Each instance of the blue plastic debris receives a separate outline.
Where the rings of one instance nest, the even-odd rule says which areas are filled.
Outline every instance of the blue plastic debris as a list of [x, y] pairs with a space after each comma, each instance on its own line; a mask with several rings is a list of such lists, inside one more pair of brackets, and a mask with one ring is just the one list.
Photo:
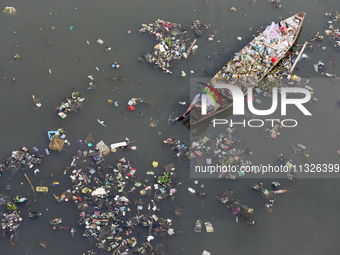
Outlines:
[[54, 135], [58, 135], [59, 133], [59, 131], [57, 130], [53, 130], [55, 131], [47, 131], [49, 140], [51, 140], [51, 139]]

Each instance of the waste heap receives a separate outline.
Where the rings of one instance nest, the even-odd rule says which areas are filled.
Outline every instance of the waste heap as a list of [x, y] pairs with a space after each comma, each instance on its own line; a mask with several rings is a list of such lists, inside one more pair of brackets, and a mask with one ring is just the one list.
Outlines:
[[[185, 39], [189, 34], [187, 30], [183, 28], [180, 24], [165, 21], [158, 19], [154, 23], [146, 24], [142, 24], [142, 28], [139, 29], [139, 33], [147, 32], [154, 37], [158, 43], [154, 47], [154, 52], [145, 54], [144, 57], [146, 61], [152, 64], [157, 68], [157, 67], [161, 68], [164, 72], [172, 74], [170, 70], [175, 64], [178, 61], [184, 58], [185, 60], [189, 55], [191, 53], [195, 53], [198, 47], [197, 45], [194, 46], [196, 39], [192, 42], [187, 45], [186, 43], [191, 38]], [[194, 21], [191, 28], [195, 30], [196, 35], [200, 35], [202, 30], [207, 29], [209, 26], [204, 25], [198, 21]]]
[[33, 168], [33, 166], [41, 164], [43, 155], [35, 155], [34, 153], [38, 151], [38, 149], [35, 145], [34, 147], [27, 149], [26, 147], [22, 147], [21, 150], [13, 151], [12, 152], [12, 156], [4, 160], [0, 166], [0, 171], [10, 171], [12, 175], [13, 175], [19, 171], [20, 169], [25, 170], [29, 170], [27, 169]]
[[140, 105], [138, 104], [143, 103], [143, 99], [141, 98], [131, 98], [128, 102], [128, 108], [130, 111], [135, 110], [135, 106]]
[[175, 185], [176, 185], [180, 177], [175, 173], [174, 172], [175, 168], [173, 164], [172, 164], [165, 166], [165, 172], [158, 177], [157, 180], [157, 184], [154, 184], [155, 192], [155, 201], [157, 202], [164, 201], [169, 197], [174, 198], [173, 195], [177, 190], [175, 189]]
[[335, 28], [333, 25], [334, 22], [338, 22], [340, 19], [340, 15], [337, 10], [337, 12], [335, 13], [325, 13], [326, 16], [332, 19], [332, 21], [329, 21], [330, 25], [329, 27], [325, 32], [329, 37], [330, 42], [331, 42], [337, 51], [340, 51], [340, 32], [339, 28]]
[[[156, 216], [160, 212], [156, 205], [155, 201], [151, 199], [151, 203], [147, 205], [147, 212], [143, 207], [144, 202], [136, 198], [130, 198], [137, 188], [140, 196], [151, 196], [153, 187], [151, 183], [142, 183], [139, 178], [135, 177], [136, 169], [132, 167], [132, 162], [122, 158], [118, 160], [114, 165], [107, 164], [103, 155], [96, 150], [85, 153], [80, 151], [73, 157], [72, 166], [67, 169], [73, 171], [70, 177], [73, 183], [72, 188], [55, 197], [58, 202], [66, 201], [73, 201], [77, 207], [81, 211], [78, 222], [84, 229], [83, 236], [87, 237], [91, 242], [96, 244], [97, 248], [103, 251], [110, 251], [119, 254], [123, 254], [134, 250], [142, 254], [154, 247], [149, 243], [156, 236], [164, 236], [176, 233], [172, 228], [170, 230], [171, 220], [165, 220]], [[139, 232], [134, 231], [136, 225], [140, 225], [149, 229], [149, 235], [146, 243], [141, 244], [138, 248], [136, 236], [136, 232], [140, 240]], [[169, 188], [177, 182], [175, 182], [176, 174], [171, 174], [172, 178], [167, 183]], [[154, 189], [158, 189], [159, 184], [155, 184]], [[162, 198], [166, 196], [161, 189]], [[156, 192], [155, 198], [159, 197]], [[87, 136], [86, 143], [89, 139]]]
[[77, 110], [82, 109], [82, 104], [85, 98], [78, 92], [75, 92], [75, 90], [72, 94], [65, 97], [66, 98], [66, 102], [62, 102], [60, 106], [55, 107], [54, 110], [58, 112], [58, 116], [59, 116], [64, 119], [65, 118], [67, 117], [67, 112], [72, 112], [70, 111], [77, 113]]
[[[216, 158], [221, 166], [234, 166], [240, 168], [238, 175], [241, 176], [245, 174], [241, 171], [246, 167], [252, 165], [250, 161], [243, 159], [242, 154], [246, 151], [242, 149], [244, 142], [236, 139], [231, 135], [236, 128], [229, 127], [217, 136], [215, 144], [207, 135], [198, 141], [193, 142], [191, 148], [191, 158], [204, 157], [206, 160], [206, 164], [208, 165], [212, 164], [212, 160], [216, 157]], [[236, 179], [237, 172], [232, 173], [226, 171], [221, 173], [218, 178]]]
[[[265, 73], [272, 68], [291, 46], [296, 36], [296, 33], [300, 25], [301, 19], [293, 17], [280, 22], [280, 26], [274, 22], [269, 26], [246, 47], [239, 52], [235, 54], [234, 58], [219, 72], [219, 76], [212, 80], [212, 84], [226, 83], [235, 85], [241, 88], [245, 92], [247, 88], [255, 86]], [[218, 88], [219, 94], [227, 98], [229, 94], [228, 90]]]
[[58, 128], [60, 129], [48, 131], [48, 136], [50, 141], [49, 146], [48, 146], [50, 150], [52, 150], [60, 152], [62, 151], [65, 144], [69, 143], [68, 140], [64, 139], [66, 138], [66, 133], [64, 129], [62, 128]]
[[19, 226], [21, 225], [22, 219], [18, 212], [15, 210], [9, 210], [9, 212], [4, 214], [3, 213], [4, 219], [3, 218], [2, 221], [1, 225], [3, 232], [2, 236], [6, 237], [10, 239], [11, 243], [18, 241], [19, 236], [17, 235], [19, 231]]
[[172, 137], [168, 137], [170, 138], [166, 138], [163, 142], [163, 146], [168, 145], [172, 145], [171, 151], [172, 150], [173, 150], [177, 153], [173, 156], [184, 160], [189, 160], [191, 159], [190, 144], [184, 141], [182, 143], [178, 138]]
[[193, 21], [190, 25], [190, 29], [194, 30], [195, 33], [197, 38], [200, 37], [201, 37], [203, 31], [208, 29], [210, 26], [209, 24], [209, 26], [202, 23], [198, 20]]
[[248, 224], [252, 225], [254, 231], [255, 229], [256, 231], [256, 221], [252, 220], [252, 218], [254, 214], [254, 209], [247, 206], [238, 202], [233, 199], [238, 200], [233, 197], [238, 193], [232, 190], [227, 190], [219, 197], [219, 201], [223, 204], [225, 204], [227, 208], [231, 210], [233, 214], [233, 216], [236, 216], [236, 221], [237, 223], [240, 218]]
[[273, 6], [278, 8], [282, 8], [283, 7], [281, 1], [282, 0], [269, 0], [269, 2], [273, 3]]
[[264, 188], [262, 183], [254, 183], [253, 185], [249, 186], [254, 190], [258, 191], [261, 197], [263, 197], [266, 199], [267, 199], [276, 194], [280, 194], [288, 192], [288, 190], [284, 189], [278, 190], [277, 188], [281, 185], [277, 182], [272, 182], [272, 188], [275, 189], [271, 191], [269, 190]]

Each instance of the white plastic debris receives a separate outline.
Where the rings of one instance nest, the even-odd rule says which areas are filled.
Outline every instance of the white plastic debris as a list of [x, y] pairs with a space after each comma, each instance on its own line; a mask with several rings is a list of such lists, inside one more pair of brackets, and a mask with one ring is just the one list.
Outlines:
[[99, 196], [106, 195], [106, 193], [105, 188], [101, 187], [99, 188], [98, 188], [91, 193], [92, 196]]
[[96, 41], [97, 43], [102, 44], [105, 42], [101, 39], [99, 37]]
[[120, 147], [124, 147], [128, 145], [127, 142], [118, 142], [120, 143], [115, 143], [110, 145], [111, 149], [112, 150], [113, 150]]
[[204, 250], [202, 254], [203, 255], [210, 255], [211, 253], [205, 250]]
[[242, 37], [237, 37], [237, 40], [240, 40], [238, 41], [242, 40]]
[[101, 120], [97, 119], [97, 122], [103, 126], [106, 127], [106, 124], [105, 126], [104, 121], [99, 121]]
[[150, 236], [147, 237], [147, 241], [149, 242], [154, 239], [154, 237], [150, 235]]
[[189, 186], [188, 191], [193, 194], [195, 193], [195, 190], [190, 187]]
[[122, 196], [117, 199], [120, 201], [125, 202], [129, 202], [129, 198], [128, 200], [125, 196]]
[[186, 105], [186, 102], [179, 102], [179, 104], [184, 105]]
[[170, 236], [174, 234], [174, 229], [173, 228], [169, 228], [168, 231], [168, 233]]

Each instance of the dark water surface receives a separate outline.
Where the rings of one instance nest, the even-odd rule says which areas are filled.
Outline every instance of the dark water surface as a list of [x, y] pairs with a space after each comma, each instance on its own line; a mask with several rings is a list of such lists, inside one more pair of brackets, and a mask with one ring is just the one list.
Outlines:
[[[173, 113], [176, 109], [182, 114], [188, 108], [177, 103], [183, 101], [189, 102], [189, 78], [207, 78], [203, 71], [214, 74], [238, 51], [251, 40], [254, 33], [281, 17], [285, 18], [302, 11], [307, 13], [298, 42], [305, 42], [318, 32], [326, 38], [314, 52], [306, 51], [310, 60], [298, 62], [302, 70], [294, 72], [299, 76], [307, 75], [312, 79], [311, 84], [319, 101], [308, 107], [313, 117], [304, 117], [298, 112], [292, 112], [290, 117], [298, 119], [300, 132], [296, 134], [286, 130], [275, 140], [267, 138], [259, 130], [238, 128], [236, 136], [245, 140], [254, 153], [251, 159], [255, 164], [266, 163], [275, 164], [275, 152], [290, 154], [289, 143], [296, 142], [314, 148], [309, 154], [313, 163], [340, 163], [336, 152], [339, 148], [338, 136], [340, 111], [336, 106], [340, 91], [339, 85], [314, 72], [313, 64], [321, 60], [328, 64], [330, 55], [339, 56], [322, 30], [328, 25], [324, 13], [339, 10], [340, 1], [303, 1], [283, 0], [284, 9], [275, 8], [267, 0], [259, 0], [253, 4], [247, 1], [188, 1], [105, 1], [14, 1], [2, 4], [16, 7], [17, 15], [0, 14], [0, 66], [1, 141], [0, 160], [9, 157], [12, 151], [24, 147], [38, 146], [41, 153], [48, 145], [46, 130], [61, 125], [66, 129], [71, 146], [61, 154], [52, 153], [44, 158], [39, 177], [46, 184], [58, 181], [62, 185], [50, 188], [50, 196], [37, 195], [37, 202], [32, 202], [30, 207], [19, 207], [23, 217], [19, 242], [13, 247], [7, 239], [0, 238], [0, 254], [81, 254], [89, 249], [88, 242], [82, 235], [83, 231], [76, 223], [79, 213], [72, 203], [57, 203], [52, 195], [61, 193], [71, 185], [70, 177], [61, 174], [77, 150], [76, 140], [85, 138], [87, 133], [93, 132], [96, 142], [102, 140], [107, 144], [123, 141], [126, 136], [135, 143], [137, 151], [110, 153], [105, 159], [111, 164], [123, 156], [132, 161], [142, 179], [147, 178], [146, 171], [152, 170], [151, 162], [156, 159], [160, 167], [153, 170], [159, 175], [164, 165], [174, 162], [177, 174], [181, 176], [182, 185], [177, 187], [178, 193], [173, 201], [160, 204], [162, 218], [173, 218], [173, 227], [182, 229], [185, 233], [164, 239], [157, 239], [155, 243], [171, 244], [172, 248], [166, 254], [202, 254], [204, 249], [214, 254], [337, 254], [339, 234], [339, 187], [337, 178], [309, 178], [296, 182], [280, 179], [282, 187], [289, 189], [290, 193], [277, 196], [273, 214], [269, 214], [264, 208], [265, 200], [249, 188], [255, 180], [244, 178], [233, 181], [225, 180], [201, 179], [207, 196], [203, 202], [200, 197], [188, 195], [187, 187], [195, 187], [189, 173], [189, 162], [178, 161], [168, 147], [162, 147], [163, 138], [174, 135], [184, 140], [189, 140], [189, 131], [182, 123], [174, 123], [167, 120], [176, 117]], [[165, 74], [135, 60], [146, 52], [151, 52], [156, 42], [146, 34], [137, 34], [141, 24], [154, 22], [158, 18], [185, 25], [196, 19], [211, 26], [198, 41], [199, 48], [196, 55], [177, 64], [173, 69], [173, 75]], [[238, 199], [255, 210], [255, 219], [259, 218], [256, 233], [244, 221], [236, 224], [231, 212], [221, 206], [215, 198], [224, 191], [232, 188], [239, 191]], [[70, 114], [65, 120], [59, 117], [51, 110], [72, 92], [72, 87], [85, 95], [84, 108], [76, 114]], [[13, 177], [7, 171], [1, 178], [0, 194], [12, 195], [33, 193], [21, 171]], [[69, 230], [52, 231], [49, 220], [59, 216], [63, 217], [63, 226], [71, 225], [77, 230], [75, 239], [71, 238]], [[148, 107], [141, 105], [132, 113], [127, 110], [127, 101], [133, 97], [152, 99], [153, 105]], [[197, 219], [211, 222], [216, 230], [212, 233], [193, 233], [193, 226]], [[97, 90], [87, 91], [88, 75], [98, 76]], [[207, 122], [194, 127], [190, 131], [198, 135], [204, 134], [211, 123]], [[174, 208], [180, 205], [183, 200], [186, 214], [182, 219], [174, 216]], [[41, 109], [35, 109], [31, 95], [44, 97]], [[43, 212], [41, 219], [35, 221], [26, 217], [29, 211]], [[207, 38], [214, 28], [220, 31], [215, 41], [209, 42]], [[116, 71], [110, 67], [114, 60], [124, 65]], [[34, 186], [38, 185], [32, 171], [27, 173]], [[118, 108], [107, 103], [108, 98], [121, 103]], [[42, 239], [48, 244], [46, 249], [38, 248], [38, 244]], [[339, 67], [329, 68], [328, 72], [335, 74], [339, 73]], [[122, 74], [126, 81], [105, 79], [116, 77]], [[96, 119], [104, 120], [107, 128], [100, 126]], [[269, 186], [272, 179], [263, 179], [263, 184]], [[23, 58], [17, 61], [12, 57], [18, 53]], [[105, 41], [103, 45], [96, 43], [97, 37]], [[184, 79], [180, 75], [182, 69], [188, 74]], [[137, 111], [146, 112], [142, 117], [136, 116]], [[7, 183], [13, 188], [9, 191], [4, 190]], [[228, 10], [233, 6], [237, 8], [236, 13]], [[106, 46], [112, 46], [112, 51], [105, 51]], [[54, 169], [54, 178], [47, 177]], [[5, 206], [0, 206], [0, 212], [5, 212]], [[222, 45], [227, 51], [221, 55]], [[157, 127], [150, 127], [152, 121]]]

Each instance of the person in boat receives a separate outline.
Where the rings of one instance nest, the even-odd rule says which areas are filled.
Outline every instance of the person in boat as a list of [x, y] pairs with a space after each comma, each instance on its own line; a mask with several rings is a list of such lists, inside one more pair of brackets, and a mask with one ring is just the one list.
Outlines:
[[203, 93], [204, 94], [206, 94], [206, 100], [207, 114], [205, 115], [210, 115], [215, 109], [215, 104], [213, 99], [208, 95], [207, 94], [207, 92], [203, 91], [201, 92], [195, 96], [188, 108], [186, 112], [181, 116], [184, 117], [191, 111], [193, 107], [200, 108], [202, 107], [201, 102]]

